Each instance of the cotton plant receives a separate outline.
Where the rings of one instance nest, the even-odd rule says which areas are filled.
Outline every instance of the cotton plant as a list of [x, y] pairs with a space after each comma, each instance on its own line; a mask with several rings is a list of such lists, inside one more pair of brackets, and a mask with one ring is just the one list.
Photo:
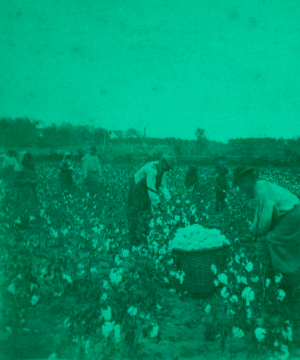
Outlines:
[[[267, 349], [274, 353], [283, 346], [283, 348], [288, 347], [292, 340], [292, 323], [286, 322], [290, 315], [287, 310], [286, 301], [286, 294], [281, 287], [282, 279], [282, 274], [275, 274], [272, 279], [266, 277], [264, 267], [262, 263], [253, 258], [253, 254], [241, 245], [238, 239], [231, 243], [230, 250], [225, 269], [219, 268], [214, 264], [211, 265], [211, 270], [214, 277], [214, 284], [221, 300], [222, 306], [226, 313], [232, 320], [230, 323], [232, 327], [232, 335], [237, 338], [244, 339], [251, 339], [255, 346]], [[277, 323], [273, 323], [273, 313], [278, 314]]]

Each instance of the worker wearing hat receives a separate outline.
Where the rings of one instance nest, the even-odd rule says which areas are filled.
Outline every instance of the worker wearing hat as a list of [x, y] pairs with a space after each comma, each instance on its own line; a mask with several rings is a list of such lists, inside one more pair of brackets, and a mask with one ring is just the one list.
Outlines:
[[227, 168], [223, 166], [223, 167], [219, 166], [217, 169], [217, 173], [215, 186], [216, 200], [216, 212], [223, 211], [226, 203], [225, 201], [226, 199], [229, 186], [228, 187], [228, 182], [227, 178], [228, 170]]
[[100, 164], [99, 159], [97, 155], [97, 150], [96, 146], [91, 146], [90, 153], [87, 155], [82, 159], [83, 169], [83, 180], [85, 187], [86, 191], [92, 195], [93, 196], [99, 193], [101, 185], [100, 183], [101, 179], [102, 171]]
[[299, 301], [295, 303], [294, 300], [298, 298], [296, 294], [297, 289], [300, 283], [300, 201], [298, 197], [287, 190], [275, 184], [260, 179], [254, 168], [250, 167], [239, 167], [234, 170], [234, 186], [236, 186], [250, 197], [256, 199], [256, 210], [254, 220], [250, 227], [250, 231], [255, 232], [259, 238], [265, 239], [270, 258], [271, 268], [271, 273], [281, 273], [283, 276], [283, 283], [287, 291], [292, 304], [297, 304], [295, 311], [300, 311]]
[[131, 180], [129, 195], [128, 200], [127, 213], [129, 228], [130, 241], [132, 245], [138, 246], [145, 242], [149, 229], [149, 216], [151, 213], [152, 209], [158, 207], [161, 202], [161, 194], [166, 201], [172, 199], [167, 184], [167, 172], [176, 165], [176, 160], [172, 157], [166, 155], [159, 161], [148, 162], [140, 168]]
[[196, 166], [193, 165], [189, 166], [187, 173], [186, 174], [184, 183], [186, 188], [189, 190], [194, 190], [195, 187], [198, 182], [198, 169]]

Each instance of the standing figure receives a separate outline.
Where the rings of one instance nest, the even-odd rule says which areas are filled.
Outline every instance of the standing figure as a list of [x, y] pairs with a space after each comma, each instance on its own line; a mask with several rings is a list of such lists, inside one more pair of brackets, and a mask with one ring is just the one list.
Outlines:
[[164, 200], [168, 201], [171, 199], [171, 195], [168, 189], [166, 173], [175, 165], [175, 159], [169, 156], [164, 156], [161, 161], [155, 161], [147, 163], [135, 174], [131, 181], [128, 202], [127, 214], [129, 227], [129, 233], [131, 245], [138, 246], [146, 242], [149, 229], [149, 217], [153, 208], [159, 207], [160, 201], [160, 194], [164, 195]]
[[216, 212], [223, 211], [225, 207], [226, 202], [225, 201], [227, 196], [228, 188], [228, 181], [227, 179], [228, 169], [224, 167], [219, 169], [215, 184], [216, 204]]
[[193, 165], [189, 167], [185, 177], [185, 179], [184, 183], [187, 190], [192, 191], [196, 188], [195, 187], [198, 183], [198, 168], [195, 166]]
[[83, 165], [83, 179], [86, 190], [86, 192], [90, 193], [93, 196], [99, 193], [100, 189], [101, 169], [100, 163], [97, 154], [97, 150], [96, 146], [92, 146], [90, 152], [91, 153], [87, 155], [82, 159]]
[[74, 171], [72, 163], [71, 156], [70, 152], [66, 152], [60, 164], [60, 182], [61, 192], [68, 191], [68, 192], [72, 192], [74, 184], [73, 181], [73, 173]]
[[11, 185], [14, 175], [14, 170], [17, 164], [18, 163], [16, 157], [18, 156], [17, 155], [14, 150], [10, 150], [7, 152], [7, 156], [6, 153], [3, 158], [2, 168], [3, 174], [3, 178]]
[[246, 168], [240, 167], [234, 170], [234, 186], [237, 186], [251, 198], [255, 199], [256, 205], [255, 217], [250, 227], [250, 231], [255, 232], [259, 238], [265, 239], [270, 258], [269, 275], [273, 273], [279, 273], [283, 275], [282, 284], [288, 293], [293, 308], [292, 312], [299, 316], [300, 308], [299, 297], [298, 290], [299, 292], [300, 278], [300, 201], [298, 197], [287, 190], [275, 184], [260, 179], [253, 168]]
[[15, 169], [15, 184], [16, 206], [17, 216], [21, 222], [26, 222], [33, 218], [37, 218], [39, 214], [38, 211], [37, 186], [37, 181], [35, 167], [34, 168], [32, 153], [26, 152], [21, 155], [20, 162]]

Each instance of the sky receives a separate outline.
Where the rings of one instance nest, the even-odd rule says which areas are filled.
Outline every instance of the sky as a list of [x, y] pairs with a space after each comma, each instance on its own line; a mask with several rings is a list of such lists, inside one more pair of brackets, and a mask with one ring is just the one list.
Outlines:
[[141, 131], [146, 126], [146, 136], [193, 138], [197, 127], [205, 128], [208, 139], [222, 141], [238, 137], [292, 137], [300, 135], [300, 2], [296, 0], [38, 0], [2, 0], [0, 15], [0, 116], [15, 117], [26, 116], [31, 119], [40, 120], [47, 124], [69, 122], [75, 124], [85, 124], [123, 130], [133, 127]]

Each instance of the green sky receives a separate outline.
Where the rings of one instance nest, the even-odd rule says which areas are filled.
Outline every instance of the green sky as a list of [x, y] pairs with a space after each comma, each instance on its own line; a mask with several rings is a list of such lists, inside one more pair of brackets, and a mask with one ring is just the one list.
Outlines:
[[225, 140], [234, 137], [259, 136], [292, 137], [300, 134], [300, 0], [62, 0], [1, 0], [0, 23], [0, 116], [26, 116], [49, 123], [72, 122], [76, 124], [93, 123], [110, 129], [141, 128], [146, 125], [149, 136], [170, 136], [192, 138], [197, 126], [205, 128], [209, 139]]

